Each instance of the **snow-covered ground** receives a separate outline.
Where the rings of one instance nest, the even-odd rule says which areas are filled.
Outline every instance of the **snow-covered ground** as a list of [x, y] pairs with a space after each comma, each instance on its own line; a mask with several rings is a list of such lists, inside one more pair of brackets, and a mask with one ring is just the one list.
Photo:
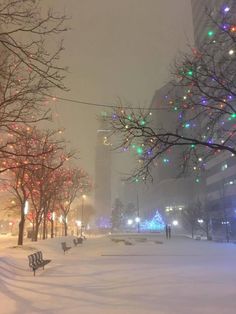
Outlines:
[[[236, 314], [236, 244], [216, 243], [192, 240], [182, 237], [174, 237], [168, 241], [160, 236], [148, 236], [142, 235], [131, 238], [128, 234], [125, 238], [134, 245], [127, 245], [123, 242], [113, 242], [109, 237], [93, 238], [86, 240], [82, 246], [74, 247], [64, 256], [60, 246], [61, 238], [50, 239], [36, 243], [28, 242], [23, 248], [11, 247], [15, 241], [10, 243], [7, 237], [0, 237], [0, 314], [21, 313], [43, 313], [118, 314], [147, 314]], [[37, 270], [35, 278], [29, 269], [27, 255], [33, 252], [33, 248], [42, 250], [45, 258], [53, 260], [44, 270]], [[72, 246], [72, 237], [67, 237], [66, 242]], [[117, 235], [116, 239], [121, 240], [125, 237]], [[163, 240], [163, 244], [158, 243]]]

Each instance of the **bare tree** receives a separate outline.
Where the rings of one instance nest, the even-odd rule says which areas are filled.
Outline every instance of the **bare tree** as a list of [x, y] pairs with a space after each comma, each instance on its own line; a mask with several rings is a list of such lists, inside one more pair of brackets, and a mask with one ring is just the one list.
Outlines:
[[30, 200], [34, 209], [34, 219], [36, 231], [35, 235], [37, 236], [38, 229], [43, 217], [42, 210], [45, 204], [47, 181], [49, 174], [61, 166], [71, 155], [71, 153], [66, 153], [64, 142], [55, 138], [56, 131], [40, 131], [36, 128], [20, 128], [15, 135], [16, 138], [10, 148], [12, 153], [11, 158], [9, 158], [3, 163], [10, 172], [9, 180], [4, 182], [19, 201], [20, 205], [20, 219], [18, 241], [18, 245], [23, 245], [23, 238], [25, 219], [25, 213], [24, 209], [27, 200]]
[[67, 218], [70, 211], [73, 203], [75, 199], [84, 193], [88, 192], [91, 188], [91, 183], [90, 185], [88, 174], [82, 169], [76, 168], [66, 169], [60, 168], [60, 174], [58, 178], [58, 182], [60, 191], [57, 196], [58, 202], [63, 219], [62, 221], [64, 225], [65, 236], [67, 236], [67, 228], [68, 230]]
[[[235, 129], [236, 110], [235, 106], [236, 88], [235, 72], [236, 64], [236, 18], [234, 4], [229, 11], [221, 11], [217, 14], [206, 11], [208, 18], [208, 26], [204, 43], [198, 49], [192, 48], [190, 53], [181, 55], [175, 63], [173, 71], [174, 79], [171, 90], [166, 96], [162, 108], [152, 108], [158, 110], [163, 109], [169, 112], [172, 122], [169, 128], [164, 124], [156, 125], [150, 121], [152, 117], [147, 110], [137, 110], [121, 105], [110, 117], [113, 132], [119, 136], [120, 143], [118, 146], [125, 150], [134, 149], [138, 156], [139, 162], [137, 167], [134, 171], [133, 176], [141, 177], [145, 180], [150, 177], [155, 160], [171, 154], [174, 148], [181, 148], [181, 163], [183, 171], [194, 166], [200, 171], [203, 163], [210, 155], [227, 150], [231, 154], [236, 155]], [[175, 119], [172, 118], [175, 113]]]
[[182, 212], [183, 224], [184, 222], [185, 227], [188, 231], [189, 228], [191, 233], [192, 238], [194, 238], [194, 233], [197, 227], [199, 226], [198, 221], [199, 217], [201, 214], [201, 207], [200, 207], [198, 202], [195, 202], [186, 207]]
[[[54, 88], [66, 90], [63, 84], [64, 73], [66, 69], [59, 64], [59, 57], [63, 49], [61, 39], [58, 43], [57, 37], [66, 30], [65, 24], [66, 16], [55, 14], [52, 9], [47, 10], [43, 10], [43, 1], [39, 0], [3, 0], [0, 4], [0, 112], [0, 130], [1, 134], [0, 149], [0, 159], [1, 157], [1, 152], [12, 154], [9, 149], [11, 145], [11, 137], [21, 123], [27, 124], [50, 118], [50, 110], [47, 104], [47, 99], [46, 95], [50, 94]], [[1, 171], [6, 171], [5, 167], [1, 167]]]

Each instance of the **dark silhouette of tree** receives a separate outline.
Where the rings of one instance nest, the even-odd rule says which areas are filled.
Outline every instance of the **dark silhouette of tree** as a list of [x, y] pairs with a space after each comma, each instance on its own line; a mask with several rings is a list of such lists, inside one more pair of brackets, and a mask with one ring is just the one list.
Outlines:
[[124, 206], [120, 199], [118, 198], [116, 198], [114, 202], [114, 204], [112, 210], [112, 215], [111, 219], [112, 223], [112, 228], [115, 229], [120, 229], [122, 225], [123, 214]]
[[[3, 0], [0, 4], [0, 53], [1, 57], [0, 62], [0, 130], [1, 134], [0, 147], [0, 158], [3, 159], [2, 152], [11, 156], [13, 153], [10, 148], [12, 144], [12, 138], [11, 138], [21, 124], [29, 124], [37, 122], [44, 119], [50, 119], [50, 108], [47, 104], [49, 99], [46, 95], [50, 95], [55, 88], [66, 90], [63, 81], [65, 69], [59, 62], [59, 57], [63, 49], [62, 42], [59, 36], [67, 29], [64, 25], [66, 19], [65, 15], [58, 15], [52, 10], [42, 10], [43, 1], [39, 0]], [[2, 164], [1, 172], [7, 170]]]
[[65, 142], [56, 137], [57, 131], [41, 131], [36, 128], [28, 128], [22, 127], [14, 134], [14, 138], [10, 148], [12, 153], [11, 158], [7, 158], [3, 165], [9, 170], [7, 179], [3, 181], [2, 185], [13, 193], [20, 205], [20, 218], [18, 240], [18, 245], [22, 245], [23, 243], [24, 226], [26, 217], [25, 208], [26, 201], [30, 202], [33, 208], [34, 223], [35, 229], [35, 235], [34, 240], [37, 240], [37, 236], [40, 225], [42, 221], [45, 221], [48, 208], [48, 198], [51, 175], [54, 171], [62, 166], [66, 160], [72, 156], [72, 153], [67, 153], [65, 150]]
[[182, 54], [174, 64], [172, 88], [163, 101], [163, 107], [158, 109], [168, 110], [171, 120], [174, 112], [176, 118], [168, 128], [164, 120], [162, 124], [156, 125], [155, 121], [151, 121], [152, 117], [147, 110], [136, 110], [122, 105], [114, 111], [110, 118], [113, 133], [117, 134], [120, 142], [119, 148], [134, 150], [138, 157], [139, 162], [133, 173], [133, 177], [140, 177], [145, 180], [150, 177], [154, 163], [158, 159], [169, 160], [175, 148], [180, 148], [182, 156], [180, 160], [182, 171], [187, 171], [194, 167], [200, 172], [204, 166], [204, 161], [212, 155], [226, 150], [231, 154], [236, 155], [236, 140], [235, 133], [236, 109], [235, 105], [236, 89], [235, 71], [236, 67], [236, 16], [235, 4], [227, 11], [221, 8], [217, 14], [206, 11], [208, 18], [208, 24], [205, 30], [205, 39], [201, 47], [191, 49], [190, 53]]

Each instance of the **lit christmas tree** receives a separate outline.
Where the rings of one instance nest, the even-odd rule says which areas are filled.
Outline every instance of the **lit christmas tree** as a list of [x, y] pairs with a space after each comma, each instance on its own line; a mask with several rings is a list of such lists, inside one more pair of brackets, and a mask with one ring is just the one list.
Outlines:
[[144, 220], [144, 221], [140, 223], [140, 229], [143, 231], [160, 231], [164, 230], [165, 226], [165, 224], [158, 210], [156, 210], [156, 212], [153, 218], [149, 220]]

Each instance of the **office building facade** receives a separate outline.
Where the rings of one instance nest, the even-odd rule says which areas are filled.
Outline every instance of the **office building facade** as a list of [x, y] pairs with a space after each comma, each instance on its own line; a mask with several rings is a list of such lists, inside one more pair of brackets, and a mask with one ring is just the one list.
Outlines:
[[[212, 230], [213, 238], [225, 240], [231, 240], [236, 238], [236, 187], [236, 157], [230, 153], [225, 151], [217, 154], [210, 159], [206, 164], [206, 170], [205, 174], [206, 184], [206, 193], [205, 197], [207, 209], [211, 218]], [[205, 13], [207, 7], [209, 11], [215, 13], [223, 9], [227, 6], [232, 10], [235, 1], [209, 0], [192, 0], [192, 11], [194, 31], [194, 35], [196, 47], [200, 48], [207, 35], [208, 29], [207, 17]]]

